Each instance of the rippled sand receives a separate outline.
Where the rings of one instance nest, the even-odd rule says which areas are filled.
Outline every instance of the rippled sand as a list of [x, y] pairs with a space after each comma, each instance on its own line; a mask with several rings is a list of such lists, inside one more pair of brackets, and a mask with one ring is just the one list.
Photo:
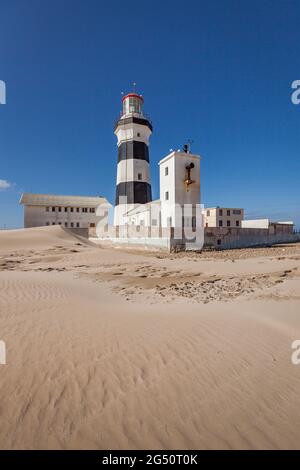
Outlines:
[[300, 245], [257, 250], [239, 250], [223, 253], [182, 254], [174, 255], [131, 252], [95, 247], [57, 227], [0, 232], [0, 339], [6, 342], [8, 364], [0, 366], [0, 401], [1, 405], [0, 448], [7, 449], [91, 448], [106, 449], [151, 448], [162, 449], [299, 448], [300, 419], [299, 414], [300, 367], [291, 364], [291, 341], [300, 338]]

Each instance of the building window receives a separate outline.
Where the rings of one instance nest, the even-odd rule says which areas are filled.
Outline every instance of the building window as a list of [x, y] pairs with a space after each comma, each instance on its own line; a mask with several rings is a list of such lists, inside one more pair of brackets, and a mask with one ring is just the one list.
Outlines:
[[206, 216], [210, 216], [210, 210], [207, 210], [206, 214], [208, 215]]
[[93, 228], [95, 228], [95, 223], [90, 223], [90, 227]]
[[88, 208], [82, 208], [82, 212], [85, 213], [89, 212], [88, 211]]
[[223, 225], [223, 221], [221, 220], [219, 220], [219, 227], [222, 227]]
[[73, 207], [71, 207], [70, 210], [70, 212], [73, 212]]
[[165, 193], [165, 200], [169, 200], [169, 193], [167, 190]]
[[223, 214], [223, 210], [221, 209], [219, 209], [219, 216], [222, 216]]
[[52, 212], [55, 212], [55, 207], [52, 207]]
[[49, 212], [49, 207], [46, 207], [46, 212]]
[[95, 213], [95, 208], [90, 208], [90, 213]]
[[61, 212], [61, 207], [58, 207], [58, 212]]
[[71, 228], [75, 227], [74, 226], [74, 223], [72, 221], [70, 224]]
[[67, 228], [68, 227], [68, 223], [66, 221], [65, 223], [65, 227]]
[[137, 136], [138, 137], [140, 137], [140, 133], [138, 131]]
[[217, 242], [218, 245], [221, 245], [221, 239], [218, 239]]
[[165, 167], [165, 176], [168, 176], [168, 167]]
[[46, 226], [49, 226], [51, 224], [48, 222], [46, 222]]
[[61, 222], [59, 222], [58, 225], [61, 225]]
[[67, 212], [68, 210], [67, 206], [66, 208], [65, 206], [64, 211]]
[[78, 214], [80, 212], [80, 208], [78, 206], [76, 210]]
[[142, 180], [142, 173], [138, 173], [138, 180]]
[[227, 220], [227, 227], [230, 227], [230, 220]]
[[230, 216], [230, 210], [227, 210], [227, 216]]
[[239, 227], [240, 225], [240, 224], [239, 220], [236, 220], [236, 227]]
[[54, 221], [52, 224], [52, 225], [56, 225]]
[[237, 209], [234, 209], [233, 212], [234, 215], [241, 215], [241, 210]]
[[78, 222], [77, 221], [76, 227], [79, 228], [80, 227], [80, 223]]

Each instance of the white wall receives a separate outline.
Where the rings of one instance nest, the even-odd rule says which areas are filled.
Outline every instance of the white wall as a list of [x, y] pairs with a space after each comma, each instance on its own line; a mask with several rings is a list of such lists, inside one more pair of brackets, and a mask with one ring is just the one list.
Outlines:
[[[195, 155], [179, 152], [181, 153], [176, 153], [175, 162], [175, 203], [182, 205], [185, 204], [200, 204], [200, 157]], [[190, 171], [191, 179], [195, 182], [187, 187], [184, 182], [186, 171], [186, 165], [191, 164], [189, 163], [193, 163], [195, 167]]]
[[151, 131], [148, 126], [134, 123], [127, 124], [120, 124], [115, 132], [118, 140], [118, 146], [124, 141], [130, 140], [134, 140], [144, 142], [149, 146], [149, 139], [152, 132]]
[[[134, 214], [130, 214], [124, 218], [127, 225], [141, 225], [147, 227], [152, 226], [160, 227], [161, 223], [160, 204], [156, 202], [150, 204], [144, 205], [140, 205], [139, 208], [143, 210]], [[153, 224], [153, 220], [156, 222]]]
[[121, 202], [120, 204], [114, 207], [114, 225], [124, 225], [128, 223], [130, 223], [127, 216], [127, 212], [128, 212], [137, 208], [140, 207], [140, 204], [129, 204], [123, 203]]
[[[70, 211], [70, 207], [68, 207], [68, 212], [65, 212], [64, 207], [61, 207], [61, 211], [60, 213], [57, 206], [54, 213], [51, 206], [47, 212], [46, 210], [46, 206], [25, 206], [24, 208], [24, 228], [44, 226], [47, 225], [59, 224], [65, 227], [65, 223], [67, 223], [67, 227], [71, 229], [71, 223], [73, 223], [73, 228], [77, 227], [78, 222], [81, 228], [89, 228], [91, 223], [97, 224], [103, 218], [103, 214], [105, 211], [95, 208], [95, 213], [86, 212], [86, 213], [82, 212], [82, 208], [80, 208], [80, 212], [77, 212], [77, 208], [73, 206], [73, 212]], [[106, 218], [107, 220], [107, 213]]]
[[[132, 159], [122, 160], [118, 163], [117, 174], [117, 185], [121, 182], [127, 181], [139, 181], [150, 182], [150, 166], [148, 162], [144, 160], [138, 159]], [[142, 175], [142, 179], [138, 180], [138, 175], [140, 172]]]
[[[173, 152], [159, 162], [160, 170], [160, 192], [162, 219], [162, 226], [165, 227], [169, 226], [170, 218], [172, 218], [171, 226], [176, 227], [181, 225], [182, 221], [182, 212], [181, 208], [185, 205], [193, 205], [200, 204], [200, 157], [196, 155], [190, 154], [183, 152]], [[187, 187], [185, 183], [186, 171], [186, 166], [192, 162], [194, 163], [194, 167], [191, 171], [191, 179], [195, 182]], [[185, 225], [189, 225], [188, 217], [186, 218]], [[169, 200], [166, 200], [166, 191], [169, 195]], [[164, 174], [167, 167], [168, 169], [168, 175]]]
[[258, 219], [256, 220], [243, 220], [242, 223], [242, 227], [245, 228], [265, 228], [265, 229], [269, 228], [269, 219]]

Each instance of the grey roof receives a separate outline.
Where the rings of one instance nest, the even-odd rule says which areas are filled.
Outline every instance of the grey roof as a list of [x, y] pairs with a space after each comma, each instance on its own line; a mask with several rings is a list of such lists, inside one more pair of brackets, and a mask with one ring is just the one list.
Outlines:
[[160, 205], [161, 203], [161, 202], [158, 198], [157, 200], [151, 201], [147, 203], [143, 204], [141, 204], [137, 207], [130, 209], [127, 213], [126, 211], [125, 215], [129, 216], [144, 212], [150, 210], [153, 205]]
[[226, 210], [226, 209], [231, 210], [244, 210], [244, 208], [238, 207], [230, 207], [218, 206], [214, 206], [212, 207], [207, 207], [203, 208], [204, 211], [209, 210], [213, 210], [217, 209]]
[[100, 197], [71, 196], [57, 195], [38, 194], [28, 193], [23, 193], [20, 199], [20, 204], [26, 205], [41, 206], [67, 206], [90, 207], [96, 207], [101, 204], [105, 204], [110, 205], [106, 198]]

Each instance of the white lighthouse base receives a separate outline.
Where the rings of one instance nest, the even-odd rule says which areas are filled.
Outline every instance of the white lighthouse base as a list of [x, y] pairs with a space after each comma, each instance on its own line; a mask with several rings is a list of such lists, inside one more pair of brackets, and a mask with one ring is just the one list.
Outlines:
[[128, 224], [128, 215], [127, 217], [128, 212], [138, 208], [141, 206], [145, 206], [144, 205], [138, 204], [120, 204], [116, 206], [115, 205], [114, 214], [114, 226], [123, 226]]

